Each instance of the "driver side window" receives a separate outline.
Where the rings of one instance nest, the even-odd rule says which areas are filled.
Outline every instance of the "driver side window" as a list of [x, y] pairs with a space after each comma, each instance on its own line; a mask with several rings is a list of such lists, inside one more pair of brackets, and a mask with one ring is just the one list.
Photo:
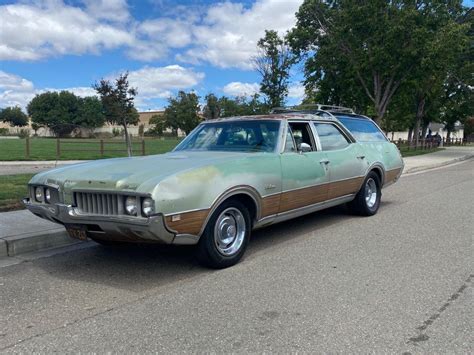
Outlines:
[[[305, 143], [310, 146], [312, 151], [316, 151], [316, 147], [315, 142], [313, 138], [311, 128], [309, 123], [303, 122], [289, 122], [289, 134], [292, 134], [294, 141], [296, 145], [296, 150], [300, 150], [301, 143]], [[292, 151], [287, 149], [288, 143], [289, 138], [287, 136], [287, 143], [285, 151]]]

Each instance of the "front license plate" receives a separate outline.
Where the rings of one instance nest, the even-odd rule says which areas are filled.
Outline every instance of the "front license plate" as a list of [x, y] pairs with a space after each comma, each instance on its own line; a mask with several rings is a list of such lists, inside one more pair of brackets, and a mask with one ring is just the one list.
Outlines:
[[87, 236], [87, 232], [85, 226], [83, 226], [77, 225], [79, 226], [71, 225], [73, 226], [70, 225], [66, 226], [66, 231], [68, 232], [69, 236], [75, 239], [83, 240], [84, 241], [88, 239]]

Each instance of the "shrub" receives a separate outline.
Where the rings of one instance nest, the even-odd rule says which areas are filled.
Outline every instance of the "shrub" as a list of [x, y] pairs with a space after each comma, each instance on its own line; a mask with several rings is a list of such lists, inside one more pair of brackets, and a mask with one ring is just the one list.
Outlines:
[[0, 128], [0, 136], [5, 136], [9, 135], [9, 129], [7, 128]]
[[113, 127], [112, 132], [113, 137], [117, 137], [117, 136], [121, 135], [121, 130], [118, 128], [114, 128]]
[[30, 136], [30, 132], [29, 129], [20, 129], [18, 132], [18, 136], [21, 138], [26, 138]]

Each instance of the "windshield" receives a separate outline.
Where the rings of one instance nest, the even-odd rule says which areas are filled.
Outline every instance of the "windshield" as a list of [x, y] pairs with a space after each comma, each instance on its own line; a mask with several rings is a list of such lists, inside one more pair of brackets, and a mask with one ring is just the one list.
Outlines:
[[225, 121], [206, 123], [199, 126], [181, 143], [176, 147], [174, 151], [182, 151], [186, 150], [201, 151], [229, 151], [252, 152], [271, 152], [275, 151], [278, 139], [278, 134], [280, 126], [280, 121], [274, 120], [239, 120], [237, 121]]

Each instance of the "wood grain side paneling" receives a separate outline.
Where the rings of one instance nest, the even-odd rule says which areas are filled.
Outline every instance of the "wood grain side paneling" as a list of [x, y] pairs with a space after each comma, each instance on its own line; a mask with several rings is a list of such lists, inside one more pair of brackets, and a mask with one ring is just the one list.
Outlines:
[[261, 216], [262, 218], [268, 216], [276, 214], [279, 212], [281, 195], [279, 194], [275, 194], [277, 195], [274, 195], [262, 198], [262, 207]]
[[282, 193], [281, 197], [280, 206], [279, 212], [283, 212], [307, 206], [313, 204], [325, 201], [327, 198], [327, 192], [329, 184], [323, 184], [319, 185], [310, 187]]
[[349, 179], [330, 183], [328, 195], [328, 199], [331, 199], [351, 194], [356, 193], [359, 191], [362, 184], [364, 180], [364, 177], [359, 177], [357, 178]]
[[169, 229], [176, 231], [180, 234], [185, 234], [198, 235], [209, 213], [209, 210], [203, 210], [183, 213], [179, 214], [180, 216], [180, 220], [172, 221], [172, 216], [166, 216], [166, 223]]
[[394, 181], [397, 177], [401, 170], [401, 168], [396, 168], [398, 169], [394, 169], [386, 171], [385, 175], [384, 184], [390, 183], [390, 182]]

